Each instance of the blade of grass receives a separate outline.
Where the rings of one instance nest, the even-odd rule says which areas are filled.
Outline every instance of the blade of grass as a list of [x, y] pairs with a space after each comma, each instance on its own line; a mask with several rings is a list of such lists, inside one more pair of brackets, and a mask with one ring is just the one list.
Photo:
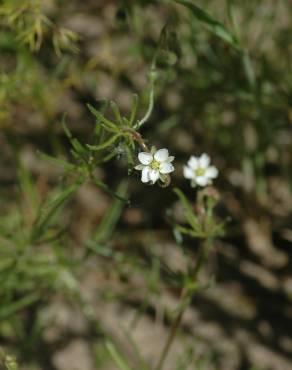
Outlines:
[[129, 203], [129, 200], [127, 198], [123, 197], [109, 189], [109, 187], [104, 183], [98, 179], [93, 175], [91, 177], [91, 181], [98, 187], [100, 188], [108, 194], [113, 197], [123, 202], [128, 203]]
[[[93, 239], [95, 242], [100, 243], [107, 241], [112, 234], [115, 227], [121, 214], [124, 204], [120, 199], [115, 199], [103, 218], [94, 234]], [[127, 181], [122, 181], [118, 187], [117, 192], [118, 195], [123, 198], [126, 196], [128, 185]]]
[[22, 298], [7, 305], [1, 305], [0, 310], [0, 320], [3, 320], [10, 316], [14, 314], [18, 311], [30, 305], [36, 301], [40, 298], [39, 294], [35, 292], [32, 293]]
[[111, 129], [112, 131], [117, 132], [118, 130], [115, 124], [109, 120], [107, 119], [98, 111], [92, 106], [89, 104], [87, 104], [87, 106], [91, 113], [95, 116], [98, 121], [98, 122], [102, 122], [106, 127], [107, 128]]
[[72, 170], [76, 167], [72, 164], [71, 164], [65, 160], [58, 158], [53, 157], [42, 152], [38, 151], [38, 153], [41, 157], [42, 158], [47, 161], [54, 165], [62, 168], [65, 170]]
[[185, 210], [185, 213], [187, 220], [192, 227], [194, 231], [199, 233], [200, 229], [200, 225], [196, 217], [190, 204], [184, 194], [177, 188], [176, 188], [173, 190], [179, 198], [182, 203]]
[[99, 145], [92, 145], [86, 144], [86, 145], [90, 150], [97, 151], [104, 149], [111, 145], [121, 136], [120, 134], [116, 134], [111, 137], [106, 141], [103, 143]]
[[38, 240], [45, 232], [50, 225], [51, 221], [53, 217], [59, 209], [72, 195], [82, 185], [82, 181], [78, 181], [66, 189], [62, 189], [58, 195], [50, 202], [42, 207], [39, 212], [39, 215], [31, 233], [31, 241], [34, 242]]
[[126, 363], [125, 359], [123, 358], [120, 352], [115, 345], [111, 341], [107, 340], [106, 343], [106, 347], [110, 355], [120, 370], [132, 370], [130, 366]]
[[195, 18], [199, 21], [203, 23], [208, 30], [226, 42], [230, 45], [239, 50], [240, 46], [238, 42], [237, 37], [231, 32], [220, 22], [215, 19], [201, 8], [191, 2], [187, 0], [174, 0], [175, 2], [184, 6], [190, 10]]

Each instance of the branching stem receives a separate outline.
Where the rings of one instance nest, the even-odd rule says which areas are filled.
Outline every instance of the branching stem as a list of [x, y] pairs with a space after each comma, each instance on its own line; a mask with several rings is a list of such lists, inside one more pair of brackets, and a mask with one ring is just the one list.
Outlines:
[[133, 129], [125, 126], [125, 127], [122, 128], [123, 131], [126, 132], [130, 133], [133, 139], [134, 140], [139, 144], [143, 151], [147, 152], [151, 152], [150, 151], [142, 137], [140, 133], [139, 133]]

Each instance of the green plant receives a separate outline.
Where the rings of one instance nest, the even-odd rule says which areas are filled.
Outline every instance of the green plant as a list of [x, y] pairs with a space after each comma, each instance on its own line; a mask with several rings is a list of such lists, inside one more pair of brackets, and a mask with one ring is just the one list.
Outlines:
[[[287, 41], [291, 32], [284, 26], [285, 16], [276, 22], [279, 4], [272, 7], [263, 2], [207, 1], [145, 1], [113, 3], [81, 4], [76, 13], [71, 3], [30, 0], [23, 1], [7, 0], [0, 4], [0, 119], [4, 134], [0, 141], [3, 146], [3, 171], [1, 162], [0, 189], [2, 211], [0, 218], [0, 339], [25, 365], [42, 361], [35, 355], [48, 345], [50, 352], [54, 346], [46, 342], [47, 327], [52, 324], [43, 317], [45, 310], [61, 298], [78, 307], [90, 327], [83, 339], [91, 343], [96, 356], [96, 367], [101, 368], [109, 361], [122, 370], [167, 368], [169, 355], [179, 340], [184, 350], [176, 355], [173, 367], [179, 370], [194, 369], [217, 369], [216, 351], [209, 344], [201, 355], [197, 349], [196, 327], [189, 336], [184, 327], [184, 313], [215, 290], [212, 262], [218, 246], [228, 243], [226, 251], [219, 250], [219, 263], [229, 247], [239, 255], [235, 272], [242, 275], [241, 256], [259, 265], [262, 259], [269, 258], [269, 251], [253, 250], [253, 243], [270, 246], [274, 240], [289, 243], [289, 203], [291, 154], [289, 97], [292, 93]], [[95, 294], [109, 304], [119, 303], [134, 310], [128, 328], [121, 326], [124, 341], [132, 351], [130, 357], [113, 333], [109, 334], [83, 291], [83, 279], [89, 267], [97, 273]], [[146, 315], [149, 320], [156, 319], [169, 335], [147, 363], [143, 346], [138, 344], [132, 334]], [[286, 267], [273, 267], [273, 260], [267, 269], [270, 276], [286, 276]], [[172, 310], [162, 302], [165, 293], [178, 300], [176, 309]], [[72, 24], [81, 29], [81, 38], [64, 26], [72, 18]], [[230, 214], [234, 219], [225, 237], [225, 219]], [[179, 256], [178, 266], [159, 249]], [[13, 357], [5, 359], [7, 370], [16, 369]], [[258, 341], [268, 342], [259, 325]], [[257, 239], [257, 231], [263, 223], [267, 231]], [[221, 173], [211, 163], [205, 152], [210, 153]], [[277, 346], [279, 353], [286, 350], [284, 341]], [[112, 100], [100, 101], [99, 97], [110, 96]], [[68, 112], [61, 121], [60, 109]], [[259, 306], [255, 322], [261, 319]], [[250, 236], [251, 219], [255, 226]], [[262, 290], [261, 280], [254, 285]], [[141, 183], [135, 170], [141, 171]], [[76, 53], [79, 39], [80, 55]]]

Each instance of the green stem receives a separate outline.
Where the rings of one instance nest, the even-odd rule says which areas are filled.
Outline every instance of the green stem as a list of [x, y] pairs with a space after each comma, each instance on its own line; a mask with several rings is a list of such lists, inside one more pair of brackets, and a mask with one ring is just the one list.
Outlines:
[[150, 86], [149, 99], [148, 108], [143, 118], [137, 122], [137, 123], [134, 127], [135, 130], [139, 129], [149, 118], [150, 117], [153, 110], [154, 104], [154, 89], [155, 83], [157, 76], [156, 68], [155, 63], [155, 58], [154, 60], [151, 67], [149, 75], [149, 82]]
[[188, 286], [184, 286], [181, 294], [179, 307], [179, 311], [176, 317], [171, 326], [170, 332], [160, 356], [159, 360], [154, 370], [162, 370], [166, 359], [181, 323], [184, 313], [188, 307], [192, 297], [197, 288], [196, 282], [198, 275], [207, 258], [210, 249], [211, 243], [211, 239], [207, 238], [201, 247], [197, 261], [193, 271], [191, 275], [191, 279], [193, 283]]
[[233, 7], [233, 0], [227, 0], [227, 14], [234, 33], [235, 33], [236, 38], [239, 45], [241, 59], [245, 75], [251, 91], [256, 97], [256, 87], [257, 83], [255, 75], [255, 73], [249, 53], [247, 49], [244, 44], [240, 30], [234, 14]]
[[125, 127], [122, 128], [123, 131], [126, 132], [130, 133], [132, 137], [140, 146], [145, 152], [150, 152], [150, 151], [142, 137], [141, 134], [140, 134], [136, 131], [135, 130], [125, 126]]
[[161, 354], [155, 370], [162, 370], [165, 360], [170, 349], [179, 327], [184, 313], [187, 306], [183, 304], [186, 298], [187, 290], [184, 288], [182, 291], [180, 301], [181, 299], [181, 307], [183, 307], [179, 310], [178, 314], [172, 324], [170, 332], [164, 347]]

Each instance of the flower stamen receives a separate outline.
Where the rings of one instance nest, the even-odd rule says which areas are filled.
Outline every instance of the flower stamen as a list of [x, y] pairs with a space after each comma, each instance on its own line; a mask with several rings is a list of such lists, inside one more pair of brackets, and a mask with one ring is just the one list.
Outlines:
[[160, 166], [160, 163], [154, 159], [150, 164], [151, 169], [155, 170], [159, 170]]
[[206, 171], [206, 169], [204, 168], [196, 168], [198, 169], [194, 170], [196, 176], [204, 176]]

